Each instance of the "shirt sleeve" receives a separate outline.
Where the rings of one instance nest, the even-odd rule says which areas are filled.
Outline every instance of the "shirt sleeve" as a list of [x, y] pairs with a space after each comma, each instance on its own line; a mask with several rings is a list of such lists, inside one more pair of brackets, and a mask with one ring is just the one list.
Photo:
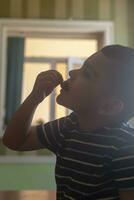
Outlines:
[[116, 155], [112, 161], [112, 164], [113, 176], [116, 183], [117, 188], [120, 189], [125, 190], [129, 190], [134, 189], [134, 141], [130, 144], [120, 148], [117, 152]]
[[64, 123], [66, 119], [66, 117], [62, 117], [64, 118], [60, 118], [53, 121], [51, 121], [47, 123], [36, 126], [37, 134], [39, 140], [44, 147], [45, 148], [49, 149], [51, 151], [56, 154], [63, 145], [65, 140], [64, 131], [63, 132]]

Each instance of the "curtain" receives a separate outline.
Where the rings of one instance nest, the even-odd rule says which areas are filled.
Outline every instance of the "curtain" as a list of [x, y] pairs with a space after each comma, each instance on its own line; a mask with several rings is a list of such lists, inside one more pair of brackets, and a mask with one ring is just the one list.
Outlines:
[[23, 71], [24, 53], [24, 38], [16, 37], [10, 37], [8, 38], [7, 49], [7, 70], [6, 89], [6, 96], [5, 107], [6, 111], [5, 118], [5, 125], [8, 123], [11, 118], [13, 114], [16, 110], [20, 104], [21, 102], [22, 81], [23, 75]]

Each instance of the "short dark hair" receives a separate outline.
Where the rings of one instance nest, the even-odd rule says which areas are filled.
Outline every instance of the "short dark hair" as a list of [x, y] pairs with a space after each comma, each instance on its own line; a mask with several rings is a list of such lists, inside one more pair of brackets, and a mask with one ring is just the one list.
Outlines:
[[101, 49], [101, 50], [108, 58], [116, 60], [119, 62], [122, 62], [120, 63], [124, 62], [124, 63], [123, 67], [126, 63], [126, 65], [129, 65], [129, 67], [134, 65], [134, 49], [132, 48], [120, 45], [111, 45], [107, 46]]
[[[125, 105], [125, 107], [124, 109], [127, 114], [133, 116], [134, 114], [134, 74], [134, 49], [124, 46], [114, 44], [116, 45], [113, 45], [107, 46], [101, 49], [101, 50], [106, 57], [117, 62], [117, 65], [112, 67], [116, 67], [115, 74], [117, 71], [117, 76], [116, 76], [118, 80], [117, 83], [118, 83], [116, 88], [115, 89], [117, 94], [123, 101]], [[114, 77], [113, 78], [114, 80]]]

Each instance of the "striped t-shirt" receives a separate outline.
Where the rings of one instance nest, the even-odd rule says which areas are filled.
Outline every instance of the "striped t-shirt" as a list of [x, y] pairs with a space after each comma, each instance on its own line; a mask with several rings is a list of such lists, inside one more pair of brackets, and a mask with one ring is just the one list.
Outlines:
[[47, 148], [56, 154], [56, 162], [55, 175], [57, 187], [57, 200], [80, 200], [84, 199], [97, 200], [119, 200], [119, 190], [129, 190], [134, 189], [134, 129], [128, 125], [128, 123], [113, 124], [91, 132], [81, 131], [80, 132], [77, 115], [73, 112], [68, 116], [37, 126], [37, 131], [38, 137], [44, 148]]

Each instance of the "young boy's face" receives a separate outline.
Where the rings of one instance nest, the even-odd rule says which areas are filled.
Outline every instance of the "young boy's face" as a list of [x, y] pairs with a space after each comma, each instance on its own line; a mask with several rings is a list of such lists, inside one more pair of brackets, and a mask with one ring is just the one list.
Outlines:
[[101, 51], [99, 51], [90, 57], [86, 60], [81, 68], [76, 70], [73, 70], [69, 72], [70, 78], [62, 83], [61, 85], [62, 89], [60, 93], [57, 97], [57, 103], [58, 103], [78, 113], [83, 114], [85, 115], [89, 113], [93, 113], [97, 112], [101, 105], [108, 90], [110, 90], [110, 84], [109, 86], [110, 80], [109, 82], [111, 74], [104, 64], [105, 60], [105, 58]]

